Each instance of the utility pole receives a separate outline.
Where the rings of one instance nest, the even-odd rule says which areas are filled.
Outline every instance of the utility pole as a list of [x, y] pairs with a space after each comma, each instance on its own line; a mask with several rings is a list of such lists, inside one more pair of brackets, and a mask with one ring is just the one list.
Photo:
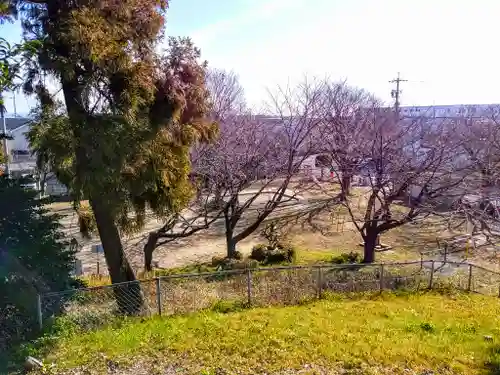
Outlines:
[[400, 100], [399, 100], [401, 92], [400, 85], [401, 82], [407, 82], [407, 80], [403, 79], [400, 78], [400, 74], [398, 71], [397, 78], [390, 81], [388, 82], [391, 83], [395, 83], [396, 85], [396, 89], [391, 91], [391, 97], [395, 99], [395, 104], [394, 106], [395, 112], [398, 118], [399, 118], [399, 116]]
[[15, 90], [13, 93], [13, 98], [12, 96], [13, 101], [14, 117], [17, 117], [16, 99]]

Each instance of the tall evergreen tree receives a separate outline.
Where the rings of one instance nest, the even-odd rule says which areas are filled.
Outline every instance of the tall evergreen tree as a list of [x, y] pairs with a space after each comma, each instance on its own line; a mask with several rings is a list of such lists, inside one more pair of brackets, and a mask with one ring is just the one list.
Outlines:
[[[19, 49], [18, 45], [14, 47], [6, 40], [0, 37], [0, 118], [2, 122], [5, 115], [4, 93], [14, 87], [14, 80], [17, 74], [18, 66], [12, 58]], [[0, 167], [7, 162], [7, 156], [4, 151], [5, 143], [10, 137], [6, 134], [3, 133], [3, 124], [0, 124]], [[0, 2], [0, 20], [2, 19], [1, 15], [9, 9], [7, 5]], [[0, 168], [0, 176], [4, 171]]]
[[[44, 0], [28, 1], [16, 0], [16, 9], [23, 23], [25, 41], [35, 47], [23, 54], [27, 73], [23, 90], [38, 95], [42, 111], [50, 111], [54, 104], [47, 77], [55, 78], [60, 85], [66, 110], [60, 121], [56, 121], [57, 132], [46, 123], [42, 134], [56, 133], [65, 139], [64, 148], [57, 144], [62, 138], [47, 136], [42, 142], [33, 140], [36, 151], [44, 150], [53, 167], [73, 193], [76, 204], [84, 197], [88, 199], [95, 218], [112, 282], [135, 281], [135, 275], [124, 253], [119, 231], [138, 229], [143, 225], [146, 211], [149, 207], [159, 216], [181, 209], [187, 202], [191, 194], [189, 180], [189, 149], [192, 143], [213, 133], [214, 125], [204, 121], [208, 105], [208, 93], [205, 87], [205, 64], [199, 62], [200, 52], [188, 38], [170, 38], [167, 55], [161, 56], [156, 53], [163, 32], [168, 2], [164, 0]], [[135, 313], [139, 310], [142, 302], [139, 288], [134, 284], [115, 293], [122, 311]]]
[[[42, 293], [69, 289], [72, 284], [72, 279], [70, 275], [74, 262], [74, 253], [63, 236], [57, 216], [50, 214], [44, 206], [44, 202], [36, 198], [36, 192], [25, 189], [21, 186], [23, 181], [0, 176], [0, 317], [0, 353], [4, 353], [22, 340], [29, 339], [38, 328], [36, 305], [36, 297], [38, 293]], [[52, 311], [43, 310], [49, 315], [62, 306], [53, 304], [44, 306]]]

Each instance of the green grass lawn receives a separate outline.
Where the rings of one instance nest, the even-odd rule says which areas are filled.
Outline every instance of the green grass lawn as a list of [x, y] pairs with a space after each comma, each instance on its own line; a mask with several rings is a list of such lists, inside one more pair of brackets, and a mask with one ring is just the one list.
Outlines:
[[147, 319], [130, 319], [93, 332], [83, 333], [66, 328], [60, 332], [44, 359], [49, 362], [55, 362], [61, 370], [82, 365], [104, 374], [105, 358], [111, 359], [124, 368], [139, 363], [141, 368], [148, 368], [149, 373], [164, 373], [162, 369], [173, 364], [183, 368], [185, 374], [230, 374], [279, 373], [285, 370], [323, 368], [335, 374], [337, 370], [346, 369], [359, 374], [412, 374], [404, 369], [414, 370], [417, 375], [430, 370], [435, 374], [500, 374], [500, 300], [489, 297], [462, 294], [450, 295], [425, 293], [399, 295], [389, 294], [360, 296], [353, 299], [345, 297], [334, 297], [297, 306], [222, 311], [221, 307], [184, 316], [158, 317]]

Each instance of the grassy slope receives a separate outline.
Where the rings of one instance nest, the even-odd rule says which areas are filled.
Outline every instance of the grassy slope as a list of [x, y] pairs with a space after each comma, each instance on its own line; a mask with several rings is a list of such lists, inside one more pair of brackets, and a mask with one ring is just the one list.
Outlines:
[[[365, 368], [368, 373], [398, 373], [406, 368], [422, 371], [429, 369], [455, 374], [500, 374], [500, 300], [476, 295], [443, 296], [435, 294], [405, 295], [401, 296], [385, 294], [357, 299], [333, 298], [299, 306], [254, 309], [226, 313], [207, 311], [186, 316], [158, 317], [142, 321], [133, 319], [120, 325], [89, 333], [68, 334], [60, 336], [47, 358], [66, 368], [83, 364], [97, 369], [104, 364], [102, 355], [127, 364], [142, 361], [164, 365], [176, 363], [198, 374], [202, 368], [209, 375], [216, 367], [247, 374], [297, 368], [310, 364], [324, 366], [329, 369], [348, 368]], [[484, 338], [492, 335], [493, 341]]]

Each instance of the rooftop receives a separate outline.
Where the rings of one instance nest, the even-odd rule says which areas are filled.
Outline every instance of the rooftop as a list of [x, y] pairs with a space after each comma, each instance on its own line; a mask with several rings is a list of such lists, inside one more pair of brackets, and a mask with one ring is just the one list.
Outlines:
[[[29, 123], [30, 119], [25, 117], [15, 117], [7, 118], [6, 116], [5, 121], [7, 131], [12, 131], [28, 123]], [[1, 124], [0, 131], [3, 131], [3, 124]]]

